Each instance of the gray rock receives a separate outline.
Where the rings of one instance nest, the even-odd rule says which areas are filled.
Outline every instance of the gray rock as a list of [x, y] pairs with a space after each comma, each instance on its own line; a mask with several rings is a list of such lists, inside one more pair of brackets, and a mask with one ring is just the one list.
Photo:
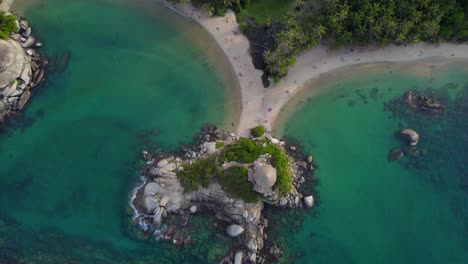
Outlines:
[[6, 113], [6, 107], [2, 101], [0, 101], [0, 119], [4, 118], [3, 117]]
[[153, 196], [147, 196], [143, 198], [142, 205], [144, 208], [146, 213], [151, 213], [158, 207], [158, 203], [155, 197]]
[[169, 201], [169, 197], [166, 195], [164, 195], [161, 199], [159, 203], [159, 204], [161, 207], [165, 207], [168, 203]]
[[313, 158], [310, 154], [307, 158], [307, 162], [310, 163], [314, 162], [313, 161]]
[[22, 45], [24, 48], [28, 48], [32, 46], [32, 44], [33, 46], [36, 40], [34, 37], [29, 37], [29, 39], [28, 37], [24, 43], [22, 43]]
[[32, 31], [31, 27], [28, 27], [24, 33], [24, 36], [28, 38], [29, 37], [31, 36]]
[[12, 84], [2, 91], [2, 95], [5, 96], [9, 96], [16, 91], [18, 82], [16, 81], [15, 80]]
[[248, 247], [249, 251], [254, 252], [256, 252], [258, 248], [257, 245], [254, 240], [250, 240], [247, 245], [247, 249]]
[[313, 207], [314, 203], [314, 199], [313, 196], [306, 196], [308, 197], [304, 197], [304, 202], [306, 206], [310, 208]]
[[288, 202], [288, 200], [283, 198], [283, 199], [280, 200], [279, 205], [282, 206], [286, 206]]
[[419, 134], [413, 130], [411, 129], [406, 128], [399, 131], [399, 133], [402, 137], [406, 137], [409, 142], [411, 146], [413, 146], [417, 145], [419, 138]]
[[162, 216], [165, 210], [163, 207], [159, 207], [156, 211], [153, 217], [153, 224], [156, 226], [160, 226], [162, 222]]
[[207, 148], [206, 149], [206, 153], [210, 155], [214, 154], [216, 151], [216, 143], [214, 142], [205, 142], [204, 144], [203, 142], [203, 147]]
[[256, 253], [251, 253], [249, 256], [249, 258], [250, 262], [255, 263], [256, 263], [256, 259], [257, 259]]
[[176, 167], [175, 163], [171, 162], [169, 163], [165, 166], [164, 167], [165, 170], [169, 172], [171, 172], [175, 170], [176, 168]]
[[26, 51], [26, 55], [27, 53], [30, 57], [31, 56], [36, 52], [32, 49], [27, 49]]
[[193, 214], [195, 214], [198, 210], [197, 206], [195, 205], [194, 205], [190, 207], [190, 212]]
[[26, 29], [29, 28], [29, 23], [25, 20], [21, 20], [19, 23], [21, 28], [24, 30], [28, 30]]
[[21, 35], [19, 34], [13, 34], [9, 37], [12, 39], [18, 41], [21, 39]]
[[42, 47], [43, 45], [43, 43], [41, 42], [36, 42], [35, 47]]
[[160, 160], [157, 164], [158, 167], [163, 168], [168, 164], [168, 161], [165, 159], [161, 159], [163, 160]]
[[249, 214], [247, 210], [244, 210], [243, 214], [243, 218], [246, 219], [249, 217]]
[[244, 232], [244, 228], [238, 225], [234, 225], [236, 224], [228, 226], [226, 230], [227, 234], [231, 237], [236, 237]]
[[239, 251], [237, 252], [236, 253], [234, 259], [234, 264], [242, 264], [243, 252], [244, 251]]
[[290, 149], [291, 151], [295, 151], [298, 149], [294, 146], [291, 146]]

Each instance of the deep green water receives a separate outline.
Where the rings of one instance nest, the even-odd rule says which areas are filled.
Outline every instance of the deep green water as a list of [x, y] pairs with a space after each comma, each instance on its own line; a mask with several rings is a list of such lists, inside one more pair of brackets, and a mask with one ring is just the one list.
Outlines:
[[[47, 84], [37, 90], [30, 104], [14, 129], [0, 135], [0, 263], [16, 263], [20, 260], [30, 260], [39, 263], [129, 263], [147, 259], [147, 263], [179, 262], [188, 259], [194, 262], [204, 260], [209, 252], [208, 244], [205, 248], [186, 249], [185, 254], [178, 254], [176, 247], [171, 247], [164, 253], [166, 245], [159, 243], [143, 243], [132, 239], [128, 227], [131, 218], [127, 211], [128, 197], [132, 187], [139, 181], [137, 170], [139, 155], [144, 145], [173, 151], [182, 143], [190, 143], [193, 136], [206, 122], [223, 124], [231, 113], [226, 103], [228, 94], [224, 79], [216, 72], [213, 56], [222, 61], [223, 56], [198, 26], [182, 19], [171, 11], [153, 2], [118, 0], [93, 0], [65, 1], [61, 0], [31, 1], [19, 1], [17, 9], [31, 22], [34, 31], [46, 45], [43, 52], [51, 57], [56, 53], [71, 52], [70, 64], [66, 70], [49, 74]], [[201, 242], [213, 240], [213, 233], [199, 235]], [[202, 221], [201, 230], [210, 229], [209, 221]], [[194, 250], [198, 258], [190, 258], [189, 250]], [[199, 39], [191, 39], [193, 34], [203, 34]]]
[[[468, 151], [468, 63], [455, 62], [447, 65], [440, 63], [426, 63], [417, 65], [385, 64], [366, 66], [355, 70], [345, 69], [328, 76], [300, 95], [295, 103], [290, 104], [281, 118], [279, 129], [285, 136], [299, 141], [306, 152], [313, 153], [319, 168], [315, 175], [321, 183], [316, 188], [320, 202], [313, 212], [293, 214], [283, 219], [273, 221], [288, 244], [289, 261], [303, 263], [468, 263]], [[446, 106], [445, 114], [439, 117], [410, 112], [399, 104], [389, 102], [399, 98], [410, 89], [423, 92], [432, 87]], [[387, 162], [388, 151], [403, 144], [392, 135], [402, 127], [412, 127], [422, 135], [418, 147], [424, 155], [411, 159], [405, 158], [398, 162]], [[384, 109], [392, 104], [393, 113]], [[282, 223], [288, 223], [293, 227], [278, 226]], [[305, 192], [313, 192], [310, 188]]]

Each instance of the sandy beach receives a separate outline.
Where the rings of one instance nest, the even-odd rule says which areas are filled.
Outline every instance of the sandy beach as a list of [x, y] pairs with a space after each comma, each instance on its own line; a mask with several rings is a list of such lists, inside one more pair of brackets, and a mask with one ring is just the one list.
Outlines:
[[344, 67], [361, 64], [384, 62], [403, 62], [420, 60], [430, 58], [459, 58], [468, 59], [468, 45], [446, 43], [435, 45], [426, 43], [404, 46], [397, 46], [393, 45], [383, 48], [362, 48], [330, 50], [326, 46], [320, 45], [304, 52], [298, 57], [295, 64], [289, 70], [289, 75], [273, 87], [263, 88], [261, 77], [263, 72], [254, 68], [249, 51], [249, 43], [247, 38], [241, 34], [234, 14], [231, 10], [223, 17], [211, 17], [190, 5], [186, 5], [178, 8], [187, 16], [191, 17], [206, 29], [218, 43], [228, 58], [238, 78], [241, 91], [242, 107], [237, 133], [243, 136], [248, 135], [251, 127], [261, 124], [271, 129], [271, 128], [279, 113], [288, 101], [296, 95], [301, 88], [306, 87], [308, 82], [317, 78], [322, 74]]
[[0, 5], [0, 10], [8, 12], [11, 8], [14, 2], [14, 0], [3, 0], [3, 1]]

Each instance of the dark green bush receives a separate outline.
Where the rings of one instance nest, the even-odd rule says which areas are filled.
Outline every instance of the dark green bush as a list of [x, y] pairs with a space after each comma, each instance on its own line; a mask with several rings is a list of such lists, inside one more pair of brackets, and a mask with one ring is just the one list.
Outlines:
[[221, 163], [228, 161], [236, 161], [242, 163], [251, 163], [255, 161], [261, 154], [261, 147], [260, 149], [252, 139], [241, 138], [237, 143], [230, 145], [226, 146], [221, 154], [219, 159]]
[[210, 158], [196, 161], [190, 166], [186, 164], [182, 166], [185, 170], [177, 172], [177, 176], [182, 184], [186, 191], [190, 191], [197, 190], [200, 185], [206, 188], [209, 184], [211, 177], [220, 174], [220, 169], [216, 165], [214, 157]]
[[219, 149], [225, 146], [225, 143], [223, 142], [216, 142], [216, 149]]
[[264, 135], [266, 131], [266, 128], [264, 126], [258, 125], [260, 126], [257, 126], [251, 129], [251, 133], [253, 137], [260, 137]]
[[16, 17], [12, 15], [6, 15], [4, 11], [0, 11], [0, 38], [3, 39], [8, 39], [11, 33], [15, 31], [16, 29], [16, 25], [15, 23]]
[[240, 166], [233, 166], [220, 173], [217, 178], [224, 190], [233, 196], [241, 199], [247, 202], [256, 202], [260, 200], [261, 196], [253, 190], [253, 186], [248, 180], [248, 171], [246, 167]]
[[264, 148], [265, 152], [271, 154], [271, 162], [272, 166], [276, 168], [277, 172], [277, 179], [273, 188], [276, 188], [280, 197], [287, 195], [291, 191], [292, 187], [292, 177], [289, 164], [289, 158], [281, 148], [277, 146], [269, 144]]

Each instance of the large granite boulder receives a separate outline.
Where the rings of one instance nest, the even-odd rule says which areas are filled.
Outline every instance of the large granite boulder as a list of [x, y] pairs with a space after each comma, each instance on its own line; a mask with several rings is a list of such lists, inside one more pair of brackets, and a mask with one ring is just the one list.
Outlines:
[[210, 155], [214, 154], [216, 151], [216, 143], [214, 142], [205, 142], [202, 146], [206, 148], [206, 153]]
[[308, 197], [304, 197], [304, 202], [306, 206], [310, 208], [313, 207], [314, 203], [314, 199], [313, 196], [306, 196]]
[[417, 145], [419, 138], [419, 134], [413, 130], [411, 129], [406, 128], [401, 130], [398, 133], [400, 137], [408, 141], [411, 146], [413, 146]]
[[238, 225], [233, 224], [233, 225], [228, 226], [226, 230], [227, 234], [231, 237], [236, 237], [244, 232], [244, 228]]

